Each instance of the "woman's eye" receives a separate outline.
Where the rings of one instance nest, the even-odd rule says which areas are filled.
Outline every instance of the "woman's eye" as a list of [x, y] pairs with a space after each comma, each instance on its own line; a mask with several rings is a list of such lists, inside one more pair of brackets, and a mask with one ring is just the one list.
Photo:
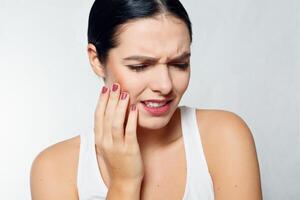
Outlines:
[[[141, 64], [139, 65], [127, 65], [130, 69], [137, 72], [142, 71], [150, 65], [146, 64]], [[188, 63], [173, 63], [175, 64], [170, 64], [170, 66], [175, 66], [175, 67], [183, 70], [189, 67], [191, 65]]]
[[181, 69], [185, 69], [189, 67], [191, 65], [188, 63], [177, 63], [173, 64], [170, 64], [176, 67]]
[[127, 65], [130, 69], [136, 71], [141, 71], [145, 69], [143, 68], [145, 68], [149, 65]]

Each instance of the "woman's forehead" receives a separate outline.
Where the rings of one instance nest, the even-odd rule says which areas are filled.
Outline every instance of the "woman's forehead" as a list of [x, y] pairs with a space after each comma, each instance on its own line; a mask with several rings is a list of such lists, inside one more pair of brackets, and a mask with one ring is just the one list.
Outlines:
[[182, 52], [187, 52], [190, 48], [190, 42], [189, 33], [188, 29], [184, 23], [178, 19], [174, 17], [166, 17], [164, 18], [150, 18], [138, 20], [129, 23], [123, 28], [118, 36], [118, 42], [119, 44], [117, 48], [121, 51], [123, 51], [134, 53], [142, 53], [151, 55], [155, 54], [160, 55], [161, 53], [178, 54]]

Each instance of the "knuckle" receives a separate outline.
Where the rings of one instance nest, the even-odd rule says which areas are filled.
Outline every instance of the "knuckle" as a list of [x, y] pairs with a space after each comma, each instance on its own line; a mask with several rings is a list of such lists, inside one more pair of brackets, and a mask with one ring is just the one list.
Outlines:
[[112, 128], [113, 131], [120, 131], [122, 128], [120, 124], [121, 123], [115, 123], [117, 122], [113, 123], [111, 128]]

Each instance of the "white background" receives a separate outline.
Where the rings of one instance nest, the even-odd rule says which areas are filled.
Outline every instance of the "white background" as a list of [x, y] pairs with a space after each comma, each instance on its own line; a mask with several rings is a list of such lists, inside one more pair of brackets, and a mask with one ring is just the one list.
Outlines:
[[[189, 106], [229, 110], [239, 115], [245, 120], [252, 131], [255, 140], [261, 171], [263, 195], [265, 200], [300, 200], [300, 168], [300, 79], [300, 39], [300, 2], [296, 0], [208, 0], [184, 0], [184, 4], [190, 15], [193, 24], [194, 34], [192, 53], [192, 72], [190, 85], [180, 104]], [[93, 114], [102, 82], [94, 75], [88, 62], [86, 51], [86, 37], [88, 14], [93, 1], [65, 0], [30, 0], [24, 1], [0, 0], [0, 155], [1, 162], [0, 173], [0, 197], [5, 200], [30, 199], [29, 174], [32, 161], [41, 150], [51, 145], [90, 130], [93, 119]]]

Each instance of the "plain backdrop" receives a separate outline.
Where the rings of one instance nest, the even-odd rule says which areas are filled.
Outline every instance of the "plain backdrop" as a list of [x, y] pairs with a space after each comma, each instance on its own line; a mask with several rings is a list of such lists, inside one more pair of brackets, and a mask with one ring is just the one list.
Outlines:
[[[202, 108], [222, 109], [231, 111], [242, 117], [250, 128], [254, 137], [260, 166], [264, 200], [300, 200], [300, 94], [300, 48], [300, 0], [294, 0], [185, 0], [182, 1], [189, 13], [193, 24], [194, 40], [192, 47], [191, 69], [192, 71], [190, 84], [180, 104]], [[87, 39], [87, 23], [89, 11], [93, 1], [65, 0], [0, 0], [0, 156], [1, 161], [0, 174], [0, 199], [11, 200], [30, 199], [29, 174], [32, 161], [38, 153], [48, 146], [90, 130], [93, 120], [93, 114], [103, 82], [96, 77], [89, 64], [86, 51]]]

